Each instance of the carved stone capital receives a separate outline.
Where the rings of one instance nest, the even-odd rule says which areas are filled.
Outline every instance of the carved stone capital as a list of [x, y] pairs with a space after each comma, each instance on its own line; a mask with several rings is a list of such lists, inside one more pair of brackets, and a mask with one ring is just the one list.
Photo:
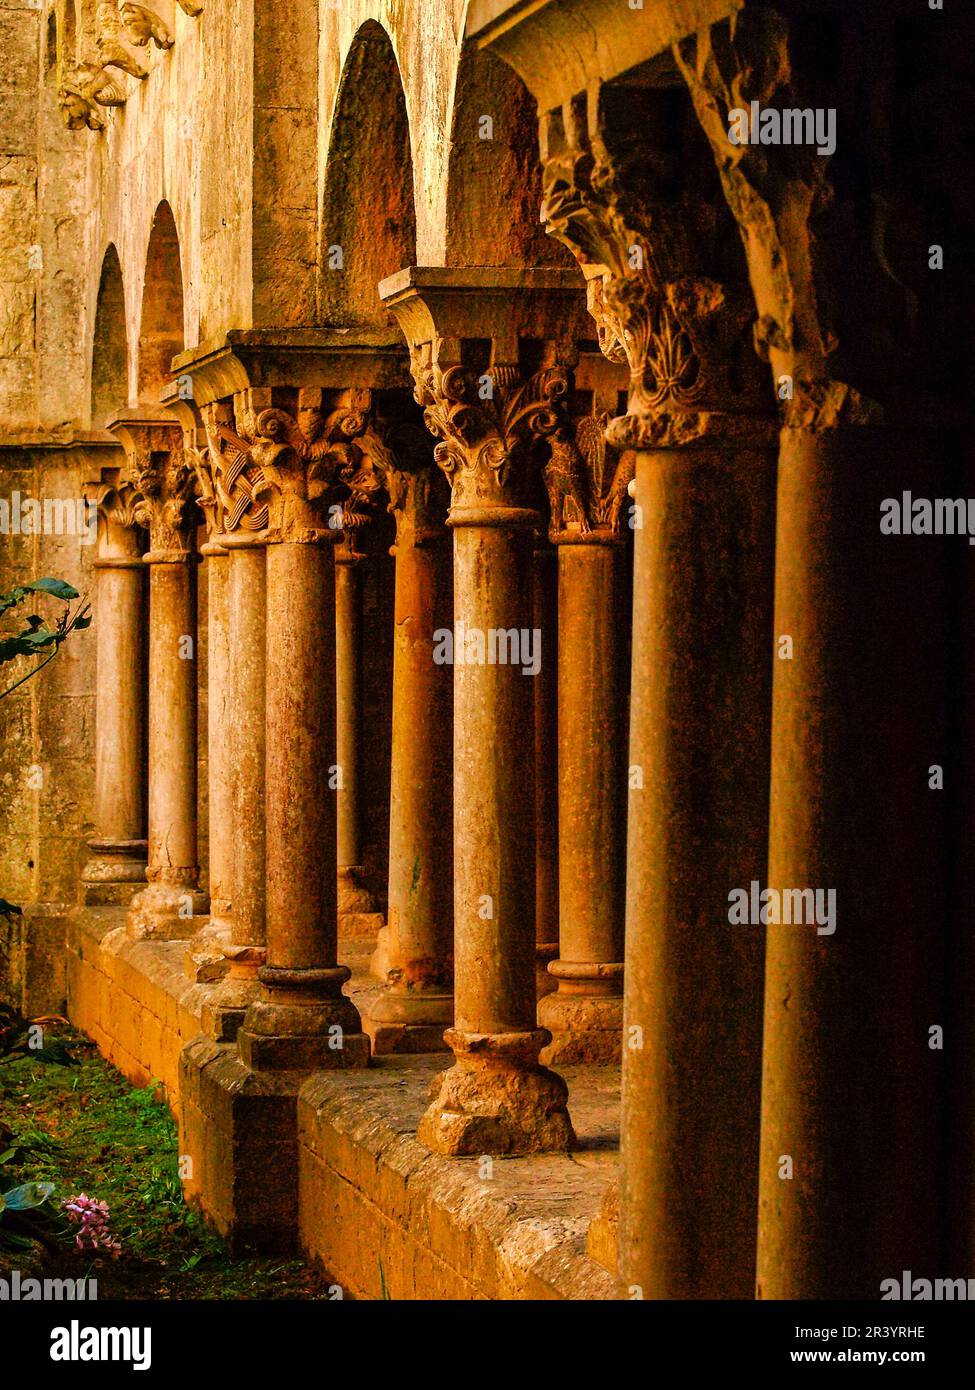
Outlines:
[[549, 438], [550, 456], [543, 473], [550, 509], [550, 538], [554, 543], [624, 536], [626, 526], [625, 509], [628, 503], [628, 486], [635, 474], [635, 461], [631, 452], [622, 453], [607, 441], [606, 432], [611, 419], [609, 413], [603, 410], [569, 419]]
[[371, 414], [372, 393], [366, 389], [335, 392], [310, 387], [299, 391], [295, 415], [273, 405], [258, 412], [251, 423], [250, 457], [257, 470], [252, 495], [255, 501], [267, 503], [269, 529], [283, 540], [322, 539], [329, 529], [335, 536], [341, 527], [343, 512], [331, 510], [357, 498], [348, 515], [360, 517], [362, 503], [383, 486], [377, 458], [382, 449]]
[[543, 218], [547, 231], [571, 249], [587, 278], [589, 310], [595, 320], [601, 349], [611, 361], [627, 360], [630, 376], [628, 426], [616, 425], [612, 435], [617, 446], [667, 447], [723, 431], [725, 415], [762, 412], [761, 379], [751, 354], [752, 295], [744, 277], [722, 272], [728, 260], [714, 206], [694, 177], [695, 160], [684, 161], [680, 126], [667, 93], [639, 88], [592, 90], [542, 119]]
[[98, 523], [98, 561], [124, 561], [134, 563], [140, 559], [143, 550], [139, 512], [142, 496], [132, 481], [121, 477], [118, 469], [102, 470], [102, 478], [94, 493]]
[[400, 323], [409, 348], [415, 399], [423, 407], [426, 426], [439, 441], [433, 453], [451, 485], [453, 518], [462, 510], [523, 509], [532, 505], [530, 481], [546, 457], [543, 442], [562, 425], [580, 343], [592, 339], [592, 327], [585, 312], [583, 286], [572, 272], [546, 269], [478, 270], [414, 267], [384, 281], [379, 292]]
[[565, 405], [571, 386], [570, 369], [558, 363], [527, 375], [516, 365], [489, 365], [482, 373], [459, 364], [443, 368], [434, 361], [436, 342], [429, 355], [412, 354], [417, 400], [423, 408], [426, 426], [439, 440], [433, 455], [451, 485], [453, 506], [499, 506], [520, 500], [530, 472], [541, 459], [537, 447], [543, 440], [553, 440], [566, 425]]
[[191, 552], [200, 515], [197, 503], [197, 478], [185, 451], [182, 427], [173, 420], [146, 418], [128, 415], [109, 422], [108, 428], [121, 441], [126, 453], [125, 480], [130, 483], [137, 495], [133, 511], [135, 522], [149, 530], [151, 552]]
[[[898, 239], [890, 224], [899, 218], [924, 245], [917, 223], [924, 184], [909, 158], [892, 163], [889, 152], [897, 147], [896, 122], [902, 118], [900, 104], [885, 100], [895, 79], [887, 7], [876, 6], [864, 16], [862, 33], [855, 25], [843, 31], [840, 43], [868, 42], [874, 52], [871, 119], [862, 121], [855, 95], [816, 71], [803, 72], [804, 47], [794, 42], [789, 19], [773, 8], [750, 8], [677, 41], [672, 53], [715, 161], [725, 199], [741, 233], [757, 307], [754, 342], [759, 357], [770, 364], [785, 426], [814, 433], [844, 425], [878, 425], [884, 416], [878, 402], [918, 388], [918, 357], [913, 345], [918, 310], [914, 258], [898, 259]], [[814, 107], [832, 114], [845, 136], [835, 150], [822, 151], [816, 142], [762, 143], [750, 126], [755, 116]], [[850, 165], [869, 171], [866, 187], [861, 174], [854, 191], [849, 178]], [[739, 139], [741, 117], [748, 117], [746, 139]], [[914, 183], [909, 193], [898, 181]]]

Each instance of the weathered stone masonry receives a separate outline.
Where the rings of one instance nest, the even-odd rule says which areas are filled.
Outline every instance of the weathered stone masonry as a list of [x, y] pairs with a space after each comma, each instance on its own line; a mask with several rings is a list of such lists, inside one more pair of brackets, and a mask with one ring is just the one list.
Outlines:
[[[49, 572], [91, 594], [95, 626], [1, 706], [0, 892], [26, 909], [2, 936], [1, 987], [32, 1013], [63, 1009], [134, 1082], [160, 1078], [179, 1120], [188, 1196], [238, 1248], [303, 1249], [357, 1296], [408, 1298], [876, 1298], [885, 1276], [971, 1265], [973, 964], [970, 933], [969, 557], [963, 540], [880, 533], [883, 497], [970, 492], [970, 333], [960, 249], [972, 232], [963, 156], [974, 52], [963, 17], [903, 0], [642, 0], [475, 0], [470, 4], [225, 0], [0, 2], [0, 488], [98, 505], [96, 535], [20, 532], [0, 536], [0, 588]], [[752, 884], [836, 891], [838, 928], [730, 922], [728, 894]], [[834, 114], [836, 146], [730, 141], [731, 113], [750, 105]]]

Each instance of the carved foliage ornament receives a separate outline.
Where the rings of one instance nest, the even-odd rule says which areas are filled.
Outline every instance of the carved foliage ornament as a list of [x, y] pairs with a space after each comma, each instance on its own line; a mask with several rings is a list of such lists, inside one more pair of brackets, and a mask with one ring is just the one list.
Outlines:
[[95, 499], [99, 515], [104, 517], [110, 524], [126, 529], [140, 526], [138, 507], [142, 500], [141, 495], [131, 481], [121, 480], [117, 482], [103, 483], [96, 492]]
[[554, 435], [565, 419], [564, 406], [570, 387], [568, 370], [560, 365], [547, 366], [527, 377], [515, 366], [499, 365], [482, 374], [460, 364], [443, 369], [433, 361], [430, 346], [412, 354], [416, 401], [423, 407], [426, 426], [439, 440], [433, 455], [454, 488], [456, 501], [458, 488], [472, 483], [475, 494], [499, 500], [510, 481], [516, 486], [523, 480], [524, 467], [536, 442]]
[[[747, 328], [755, 313], [747, 286], [726, 285], [696, 271], [705, 247], [694, 242], [695, 215], [685, 196], [675, 194], [673, 170], [659, 164], [651, 147], [641, 149], [629, 136], [616, 134], [612, 154], [601, 131], [589, 132], [586, 111], [576, 104], [565, 127], [561, 113], [550, 115], [543, 125], [544, 142], [542, 218], [548, 231], [571, 250], [587, 275], [590, 311], [596, 323], [601, 350], [611, 361], [627, 360], [631, 375], [630, 416], [655, 418], [661, 443], [667, 438], [667, 419], [694, 414], [702, 417], [709, 412], [742, 408], [741, 360], [750, 347]], [[677, 433], [687, 430], [687, 423], [675, 423]]]
[[[134, 508], [135, 520], [149, 531], [151, 551], [190, 551], [199, 513], [196, 498], [197, 478], [184, 453], [181, 431], [175, 427], [166, 427], [165, 435], [150, 427], [140, 432], [128, 471], [139, 496]], [[153, 448], [153, 444], [165, 446]]]
[[370, 392], [350, 392], [333, 408], [299, 403], [296, 417], [274, 406], [257, 414], [250, 454], [259, 471], [253, 490], [255, 500], [267, 499], [269, 527], [288, 540], [312, 539], [329, 525], [328, 508], [349, 505], [349, 516], [361, 517], [364, 502], [381, 489], [384, 447], [371, 416]]

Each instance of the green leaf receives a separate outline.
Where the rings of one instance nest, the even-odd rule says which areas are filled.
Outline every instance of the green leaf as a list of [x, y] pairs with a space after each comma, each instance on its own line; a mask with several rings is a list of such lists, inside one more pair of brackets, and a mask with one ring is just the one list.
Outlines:
[[51, 1196], [55, 1189], [55, 1184], [48, 1182], [29, 1182], [6, 1192], [2, 1194], [4, 1205], [7, 1210], [26, 1210], [36, 1208], [44, 1204]]
[[23, 587], [28, 591], [47, 593], [66, 601], [79, 597], [78, 591], [71, 585], [65, 581], [49, 577], [45, 577], [29, 583]]
[[17, 1147], [13, 1147], [0, 1154], [0, 1166], [8, 1162], [15, 1157], [18, 1151]]
[[90, 615], [81, 615], [75, 620], [73, 626], [75, 630], [83, 630], [91, 626], [92, 616]]

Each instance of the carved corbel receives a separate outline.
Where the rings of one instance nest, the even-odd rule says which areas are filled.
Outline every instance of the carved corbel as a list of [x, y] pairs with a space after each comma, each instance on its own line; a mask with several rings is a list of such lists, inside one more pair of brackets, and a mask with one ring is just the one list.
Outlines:
[[114, 0], [98, 0], [95, 25], [95, 52], [88, 61], [93, 68], [115, 67], [140, 80], [147, 78], [148, 72], [124, 46], [121, 40], [123, 30], [120, 12]]
[[146, 47], [151, 40], [157, 48], [167, 50], [173, 46], [174, 38], [164, 20], [148, 7], [126, 0], [120, 6], [120, 15], [126, 39], [135, 46]]

